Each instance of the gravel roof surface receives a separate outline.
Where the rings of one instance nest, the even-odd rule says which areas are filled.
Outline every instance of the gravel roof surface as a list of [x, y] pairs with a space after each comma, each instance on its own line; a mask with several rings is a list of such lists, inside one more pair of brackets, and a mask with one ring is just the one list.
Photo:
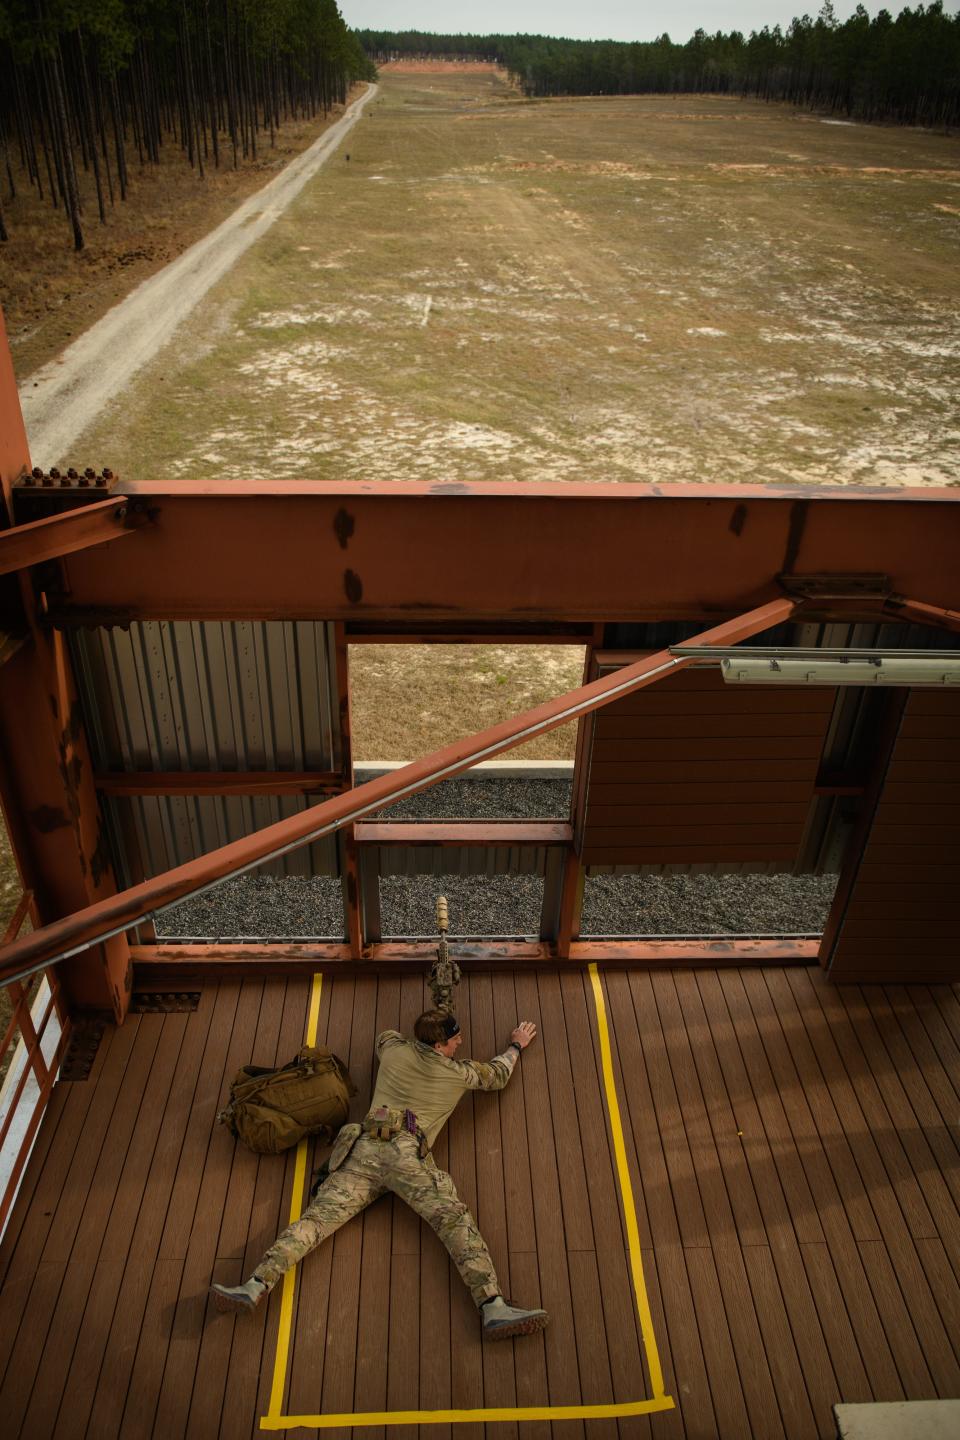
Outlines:
[[[581, 933], [586, 935], [820, 934], [836, 883], [836, 876], [699, 875], [600, 875], [586, 880]], [[276, 877], [242, 876], [200, 897], [170, 908], [158, 917], [157, 930], [161, 936], [213, 940], [264, 937], [291, 939], [344, 938], [344, 924], [340, 881], [328, 878]], [[380, 886], [383, 935], [433, 935], [435, 898], [442, 893], [449, 898], [452, 935], [537, 936], [544, 883], [539, 875], [427, 875], [382, 877]]]
[[590, 935], [817, 934], [822, 932], [837, 881], [837, 875], [746, 875], [672, 874], [664, 875], [602, 875], [586, 878], [581, 933]]
[[377, 818], [388, 820], [413, 819], [569, 819], [572, 782], [567, 779], [508, 779], [455, 779], [441, 782], [377, 813]]

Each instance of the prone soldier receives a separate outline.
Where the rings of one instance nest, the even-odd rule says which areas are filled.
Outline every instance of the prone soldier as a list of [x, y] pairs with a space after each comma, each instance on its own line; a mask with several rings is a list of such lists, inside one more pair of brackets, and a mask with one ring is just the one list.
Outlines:
[[518, 1023], [505, 1050], [486, 1062], [456, 1059], [462, 1040], [458, 1021], [448, 1010], [436, 1008], [419, 1016], [411, 1040], [392, 1030], [382, 1032], [375, 1043], [380, 1065], [370, 1110], [362, 1122], [341, 1128], [328, 1163], [328, 1176], [317, 1189], [304, 1214], [278, 1237], [243, 1284], [234, 1287], [216, 1284], [210, 1287], [220, 1310], [254, 1311], [286, 1271], [378, 1197], [391, 1190], [428, 1222], [447, 1249], [480, 1312], [484, 1338], [497, 1339], [537, 1332], [548, 1324], [545, 1310], [513, 1307], [503, 1298], [490, 1253], [467, 1206], [459, 1199], [451, 1176], [437, 1166], [430, 1150], [445, 1122], [467, 1090], [499, 1091], [508, 1083], [520, 1055], [536, 1036], [536, 1027], [529, 1020]]

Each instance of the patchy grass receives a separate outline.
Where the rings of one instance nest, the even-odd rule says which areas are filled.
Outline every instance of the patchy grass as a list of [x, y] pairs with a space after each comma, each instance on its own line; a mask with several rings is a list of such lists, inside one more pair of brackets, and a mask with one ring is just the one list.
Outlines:
[[68, 461], [94, 455], [127, 477], [288, 476], [347, 479], [658, 481], [949, 484], [960, 478], [960, 436], [956, 415], [960, 139], [927, 132], [856, 125], [837, 127], [786, 107], [707, 96], [521, 101], [497, 73], [384, 73], [383, 91], [341, 149], [267, 235], [205, 299], [181, 334], [94, 425]]
[[[581, 684], [585, 654], [579, 646], [434, 645], [362, 645], [350, 647], [351, 715], [354, 761], [410, 760], [508, 718]], [[568, 724], [512, 750], [504, 759], [573, 759], [576, 724]]]
[[[172, 261], [190, 245], [222, 221], [247, 196], [262, 186], [342, 115], [344, 107], [336, 105], [329, 116], [283, 124], [271, 149], [268, 133], [259, 138], [257, 160], [242, 160], [234, 170], [229, 142], [222, 151], [220, 169], [205, 161], [205, 179], [192, 170], [177, 144], [164, 144], [159, 165], [140, 166], [133, 146], [128, 156], [130, 183], [127, 202], [121, 202], [115, 181], [116, 205], [107, 207], [106, 225], [99, 222], [93, 176], [79, 171], [86, 248], [78, 254], [72, 249], [72, 234], [62, 208], [53, 210], [44, 177], [44, 201], [24, 181], [13, 202], [3, 196], [10, 240], [0, 247], [0, 297], [17, 374], [22, 380], [53, 357], [150, 275]], [[366, 88], [358, 84], [351, 100]]]

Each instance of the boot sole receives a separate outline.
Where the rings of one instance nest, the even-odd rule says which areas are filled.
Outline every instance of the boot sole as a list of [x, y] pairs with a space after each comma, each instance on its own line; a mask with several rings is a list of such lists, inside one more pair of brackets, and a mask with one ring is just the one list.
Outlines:
[[536, 1333], [545, 1329], [548, 1323], [548, 1315], [530, 1317], [525, 1320], [506, 1324], [495, 1328], [484, 1329], [483, 1338], [490, 1341], [494, 1341]]
[[257, 1307], [253, 1302], [225, 1294], [215, 1288], [211, 1288], [210, 1292], [213, 1298], [216, 1309], [223, 1313], [231, 1312], [244, 1314], [253, 1312]]

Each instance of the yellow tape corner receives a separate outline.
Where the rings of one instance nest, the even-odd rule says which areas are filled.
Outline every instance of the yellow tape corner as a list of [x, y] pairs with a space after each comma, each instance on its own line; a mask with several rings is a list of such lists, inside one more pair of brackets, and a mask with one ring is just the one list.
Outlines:
[[[647, 1399], [614, 1404], [370, 1412], [298, 1415], [282, 1414], [292, 1326], [295, 1270], [284, 1275], [278, 1337], [268, 1411], [260, 1420], [260, 1430], [278, 1431], [299, 1428], [322, 1428], [508, 1422], [536, 1420], [609, 1419], [645, 1415], [673, 1409], [676, 1401], [666, 1394], [644, 1277], [638, 1226], [614, 1075], [605, 1001], [596, 963], [589, 967], [595, 1005], [604, 1089], [625, 1223], [631, 1275], [653, 1396]], [[306, 1170], [306, 1140], [297, 1149], [289, 1224], [301, 1215]], [[316, 1044], [322, 980], [319, 972], [313, 977], [305, 1043]]]

